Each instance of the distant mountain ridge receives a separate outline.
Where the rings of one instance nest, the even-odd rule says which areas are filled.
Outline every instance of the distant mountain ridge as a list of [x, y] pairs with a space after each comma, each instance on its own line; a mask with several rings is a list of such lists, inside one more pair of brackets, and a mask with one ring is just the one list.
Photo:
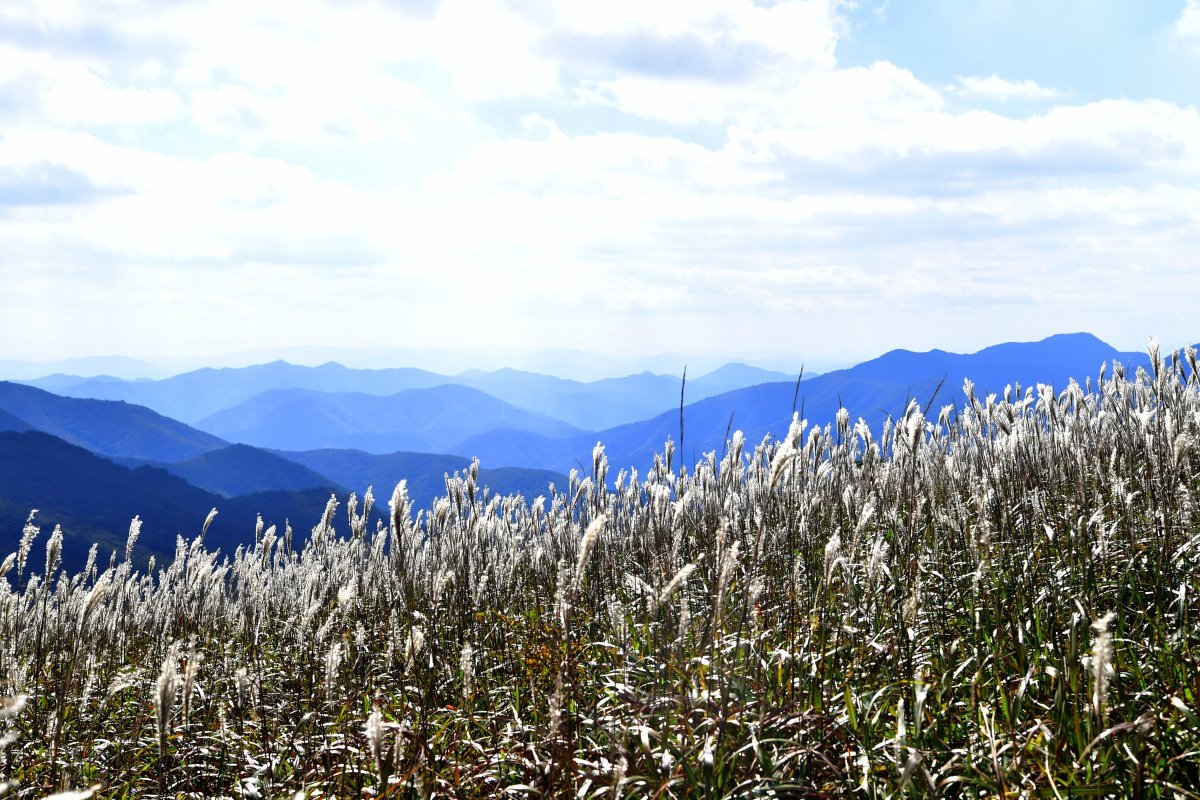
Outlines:
[[[1150, 364], [1146, 354], [1120, 352], [1090, 334], [1062, 334], [1038, 342], [1000, 344], [972, 354], [955, 354], [937, 350], [922, 354], [898, 349], [856, 366], [804, 379], [797, 390], [795, 381], [766, 383], [699, 400], [684, 407], [684, 441], [678, 457], [691, 464], [705, 452], [723, 450], [726, 430], [742, 430], [752, 444], [771, 434], [777, 438], [787, 432], [794, 404], [814, 426], [832, 422], [839, 407], [845, 406], [855, 420], [860, 417], [877, 426], [885, 417], [901, 415], [909, 398], [938, 410], [942, 404], [961, 404], [964, 378], [972, 379], [978, 397], [1016, 383], [1031, 387], [1040, 382], [1063, 387], [1071, 376], [1079, 380], [1096, 375], [1102, 362], [1121, 361], [1128, 371]], [[564, 470], [589, 462], [592, 446], [603, 442], [614, 468], [633, 466], [644, 471], [669, 437], [679, 445], [679, 411], [673, 410], [644, 421], [568, 438], [518, 437], [510, 430], [491, 431], [463, 442], [457, 448], [458, 454], [479, 456], [484, 464], [507, 458], [512, 465]]]
[[116, 381], [106, 378], [65, 380], [69, 376], [48, 376], [40, 381], [29, 381], [33, 385], [52, 384], [66, 396], [127, 401], [152, 408], [160, 413], [190, 424], [272, 389], [304, 389], [321, 392], [350, 391], [386, 395], [412, 388], [426, 388], [447, 382], [444, 377], [428, 371], [410, 368], [379, 370], [353, 370], [332, 362], [315, 367], [299, 366], [282, 361], [274, 361], [266, 364], [236, 368], [204, 368], [156, 381]]
[[[24, 382], [65, 396], [124, 401], [141, 405], [191, 425], [247, 401], [264, 392], [280, 389], [301, 389], [326, 393], [349, 392], [385, 396], [411, 389], [427, 389], [442, 385], [459, 385], [477, 389], [507, 403], [560, 420], [580, 429], [597, 429], [648, 418], [678, 404], [682, 376], [663, 375], [646, 372], [584, 383], [515, 369], [471, 370], [455, 375], [444, 375], [414, 368], [354, 369], [332, 362], [317, 367], [299, 366], [280, 361], [248, 367], [198, 370], [155, 381], [124, 381], [105, 376], [89, 379], [57, 373]], [[772, 379], [781, 381], [791, 376], [738, 364], [729, 364], [707, 375], [689, 377], [687, 396], [692, 400]]]
[[[677, 463], [693, 463], [705, 453], [724, 449], [726, 433], [741, 429], [750, 443], [785, 433], [795, 406], [814, 426], [830, 423], [841, 405], [876, 427], [885, 417], [900, 415], [911, 398], [935, 412], [944, 404], [961, 404], [963, 378], [971, 378], [979, 398], [1013, 383], [1065, 385], [1067, 379], [1095, 376], [1102, 362], [1121, 361], [1130, 373], [1149, 364], [1147, 355], [1119, 351], [1090, 334], [1062, 334], [1037, 342], [999, 344], [970, 354], [894, 350], [850, 368], [804, 378], [798, 387], [792, 376], [709, 395], [723, 386], [782, 375], [735, 364], [687, 381], [649, 373], [584, 384], [510, 370], [464, 374], [461, 379], [489, 386], [498, 394], [539, 399], [544, 407], [611, 403], [618, 416], [639, 405], [628, 393], [642, 390], [664, 409], [648, 418], [593, 430], [582, 429], [463, 384], [438, 384], [388, 395], [273, 388], [205, 419], [206, 432], [130, 403], [63, 397], [25, 385], [0, 382], [0, 431], [40, 430], [127, 465], [152, 464], [189, 483], [191, 489], [234, 499], [262, 489], [298, 493], [374, 489], [382, 495], [404, 478], [418, 507], [442, 493], [445, 474], [466, 468], [471, 457], [481, 458], [481, 480], [497, 492], [544, 493], [574, 467], [589, 471], [593, 446], [603, 443], [615, 471], [631, 466], [644, 471], [669, 437], [677, 444]], [[311, 378], [362, 373], [335, 366], [326, 372], [277, 363], [253, 374], [299, 374]], [[372, 380], [437, 380], [443, 376], [416, 370], [404, 374], [368, 371]], [[102, 378], [100, 384], [124, 387], [158, 385], [161, 381], [125, 382]], [[678, 406], [681, 388], [685, 404], [682, 442]], [[0, 482], [0, 502], [10, 502], [7, 488]], [[240, 372], [214, 370], [223, 380]]]

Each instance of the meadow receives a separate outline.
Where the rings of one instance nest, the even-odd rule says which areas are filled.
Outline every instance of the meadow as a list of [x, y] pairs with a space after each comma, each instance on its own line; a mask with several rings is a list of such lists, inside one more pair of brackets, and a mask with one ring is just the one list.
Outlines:
[[390, 524], [369, 528], [372, 493], [331, 503], [309, 535], [268, 527], [235, 552], [211, 552], [198, 525], [169, 564], [133, 564], [134, 521], [126, 553], [99, 553], [76, 575], [60, 570], [61, 533], [39, 531], [33, 515], [0, 583], [0, 669], [5, 695], [0, 777], [10, 798], [79, 790], [73, 797], [498, 797], [1198, 797], [1200, 773], [1200, 531], [1195, 504], [1200, 485], [1200, 385], [1194, 350], [1164, 356], [1151, 347], [1151, 369], [1127, 376], [1118, 365], [1066, 387], [1018, 387], [983, 398], [967, 383], [961, 402], [934, 410], [913, 401], [904, 414], [875, 432], [844, 409], [824, 428], [797, 419], [781, 439], [747, 442], [735, 431], [724, 450], [684, 466], [669, 441], [647, 473], [610, 472], [604, 450], [544, 498], [490, 495], [477, 482], [478, 465], [446, 478], [446, 493], [427, 509], [414, 510], [401, 483], [389, 497]]

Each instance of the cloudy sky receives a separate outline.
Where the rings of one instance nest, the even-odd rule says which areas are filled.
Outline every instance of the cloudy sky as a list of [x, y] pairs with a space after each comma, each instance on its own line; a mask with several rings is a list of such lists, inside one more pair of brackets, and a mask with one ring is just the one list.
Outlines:
[[43, 359], [109, 354], [151, 358], [296, 351], [298, 347], [455, 350], [491, 367], [541, 348], [575, 349], [634, 359], [665, 352], [845, 364], [897, 347], [969, 351], [997, 342], [1086, 329], [1125, 349], [1140, 349], [1152, 333], [1171, 346], [1200, 340], [1200, 80], [1200, 0], [858, 0], [677, 0], [539, 3], [522, 0], [6, 0], [0, 7], [0, 358]]

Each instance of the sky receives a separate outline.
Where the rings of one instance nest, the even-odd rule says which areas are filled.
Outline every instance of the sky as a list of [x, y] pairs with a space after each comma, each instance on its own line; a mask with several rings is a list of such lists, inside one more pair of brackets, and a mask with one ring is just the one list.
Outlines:
[[1200, 0], [858, 0], [677, 0], [544, 3], [490, 0], [6, 0], [0, 7], [0, 359], [46, 360], [105, 355], [199, 363], [306, 353], [428, 366], [456, 353], [457, 367], [538, 366], [539, 352], [592, 353], [597, 364], [649, 362], [655, 354], [750, 361], [777, 368], [848, 364], [897, 348], [970, 352], [998, 342], [1087, 330], [1124, 350], [1143, 349], [1152, 334], [1170, 348], [1200, 340], [1200, 80]]

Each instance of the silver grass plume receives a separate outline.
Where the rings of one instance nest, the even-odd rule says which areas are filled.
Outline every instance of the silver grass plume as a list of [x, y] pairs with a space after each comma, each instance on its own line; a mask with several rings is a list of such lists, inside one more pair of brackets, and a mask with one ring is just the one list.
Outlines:
[[83, 570], [79, 575], [86, 577], [92, 574], [96, 566], [97, 555], [98, 553], [98, 543], [93, 543], [89, 549], [88, 556]]
[[66, 790], [46, 796], [43, 800], [88, 800], [102, 787], [98, 784], [83, 790]]
[[157, 682], [157, 690], [155, 696], [155, 710], [160, 753], [165, 752], [169, 717], [179, 685], [180, 679], [176, 669], [176, 650], [173, 645], [168, 650], [162, 664]]
[[840, 556], [841, 550], [841, 541], [839, 533], [836, 529], [828, 541], [825, 548], [824, 555], [824, 575], [826, 582], [831, 578], [832, 571]]
[[195, 686], [195, 682], [203, 654], [196, 651], [194, 638], [189, 646], [184, 666], [182, 678], [182, 700], [185, 726], [190, 718], [191, 702]]
[[237, 703], [239, 709], [245, 709], [252, 700], [252, 686], [246, 668], [238, 668], [235, 673], [235, 680]]
[[656, 605], [662, 605], [666, 603], [680, 586], [687, 581], [688, 578], [697, 567], [697, 563], [693, 562], [686, 565], [679, 570], [662, 589], [657, 597]]
[[1107, 715], [1107, 695], [1112, 669], [1111, 663], [1113, 651], [1111, 634], [1108, 627], [1116, 615], [1111, 610], [1092, 624], [1094, 635], [1091, 657], [1091, 667], [1093, 682], [1092, 700], [1095, 713], [1102, 719]]
[[56, 525], [55, 528], [47, 542], [46, 549], [46, 569], [45, 574], [47, 582], [57, 571], [61, 563], [63, 533], [60, 525]]
[[347, 519], [352, 538], [358, 533], [358, 514], [357, 516], [358, 501], [357, 494], [352, 491], [346, 505]]
[[132, 556], [133, 551], [139, 536], [142, 525], [142, 521], [140, 520], [140, 516], [135, 516], [130, 523], [127, 541], [125, 551], [125, 561], [130, 561]]
[[[624, 784], [628, 768], [628, 763], [627, 759], [624, 755], [620, 755], [613, 766], [613, 796], [619, 800], [623, 793]], [[665, 756], [667, 751], [663, 751]]]
[[106, 596], [111, 584], [109, 574], [105, 573], [94, 585], [85, 598], [81, 619], [81, 624], [87, 620], [96, 606]]
[[327, 655], [325, 661], [325, 692], [327, 700], [332, 701], [334, 697], [337, 684], [337, 679], [342, 659], [342, 646], [340, 642], [334, 642]]
[[807, 420], [801, 420], [798, 412], [794, 412], [787, 436], [784, 441], [778, 445], [772, 458], [769, 484], [771, 489], [775, 488], [787, 469], [800, 454], [800, 445]]
[[33, 541], [40, 532], [40, 528], [32, 522], [39, 511], [36, 509], [32, 509], [24, 526], [17, 553], [17, 562], [18, 580], [22, 576], [27, 562], [28, 554], [32, 546]]
[[721, 609], [728, 585], [731, 579], [738, 560], [740, 541], [735, 540], [725, 551], [722, 556], [719, 568], [714, 616], [714, 621], [719, 621]]
[[916, 638], [916, 627], [919, 619], [921, 607], [921, 579], [919, 565], [913, 576], [910, 594], [903, 606], [903, 618], [910, 641]]
[[873, 589], [878, 585], [882, 583], [885, 577], [890, 577], [890, 570], [887, 564], [890, 547], [881, 533], [872, 545], [871, 552], [866, 565], [866, 573], [869, 586]]
[[214, 507], [209, 512], [202, 527], [200, 538], [202, 540], [207, 532], [207, 531], [214, 520], [218, 513], [218, 509]]
[[386, 779], [385, 767], [384, 730], [383, 718], [380, 710], [376, 709], [369, 715], [365, 725], [365, 733], [369, 752], [375, 765], [381, 786]]
[[577, 591], [581, 584], [584, 573], [597, 539], [607, 523], [607, 517], [601, 513], [588, 526], [580, 543], [578, 558], [571, 589]]
[[432, 606], [435, 608], [439, 606], [441, 601], [442, 596], [447, 586], [453, 582], [453, 574], [450, 569], [445, 568], [438, 571], [435, 577], [432, 589]]
[[749, 605], [752, 621], [756, 629], [760, 627], [762, 623], [762, 609], [759, 603], [759, 599], [765, 590], [765, 585], [762, 578], [756, 578], [751, 584], [749, 588]]
[[422, 627], [417, 626], [413, 626], [410, 630], [408, 638], [406, 643], [404, 656], [405, 666], [405, 673], [410, 672], [415, 662], [416, 657], [419, 655], [425, 644], [425, 633]]
[[22, 693], [11, 696], [0, 698], [0, 719], [5, 719], [20, 713], [24, 708], [28, 700], [28, 695]]
[[560, 668], [557, 672], [555, 688], [550, 698], [549, 705], [550, 730], [549, 735], [551, 740], [556, 739], [560, 733], [562, 720], [563, 688], [563, 670]]
[[469, 701], [473, 693], [473, 658], [474, 650], [470, 642], [468, 641], [463, 644], [460, 655], [460, 666], [463, 677], [463, 696], [464, 704]]
[[593, 450], [593, 477], [597, 487], [602, 488], [605, 486], [608, 469], [607, 459], [605, 453], [605, 447], [598, 441]]
[[569, 579], [568, 565], [565, 559], [560, 559], [557, 568], [557, 576], [555, 596], [555, 614], [560, 623], [565, 629], [567, 616], [568, 598], [568, 588], [567, 583]]
[[691, 621], [691, 613], [689, 603], [687, 602], [686, 595], [681, 595], [680, 604], [679, 618], [677, 630], [677, 637], [681, 643], [686, 641], [686, 634], [690, 631]]

